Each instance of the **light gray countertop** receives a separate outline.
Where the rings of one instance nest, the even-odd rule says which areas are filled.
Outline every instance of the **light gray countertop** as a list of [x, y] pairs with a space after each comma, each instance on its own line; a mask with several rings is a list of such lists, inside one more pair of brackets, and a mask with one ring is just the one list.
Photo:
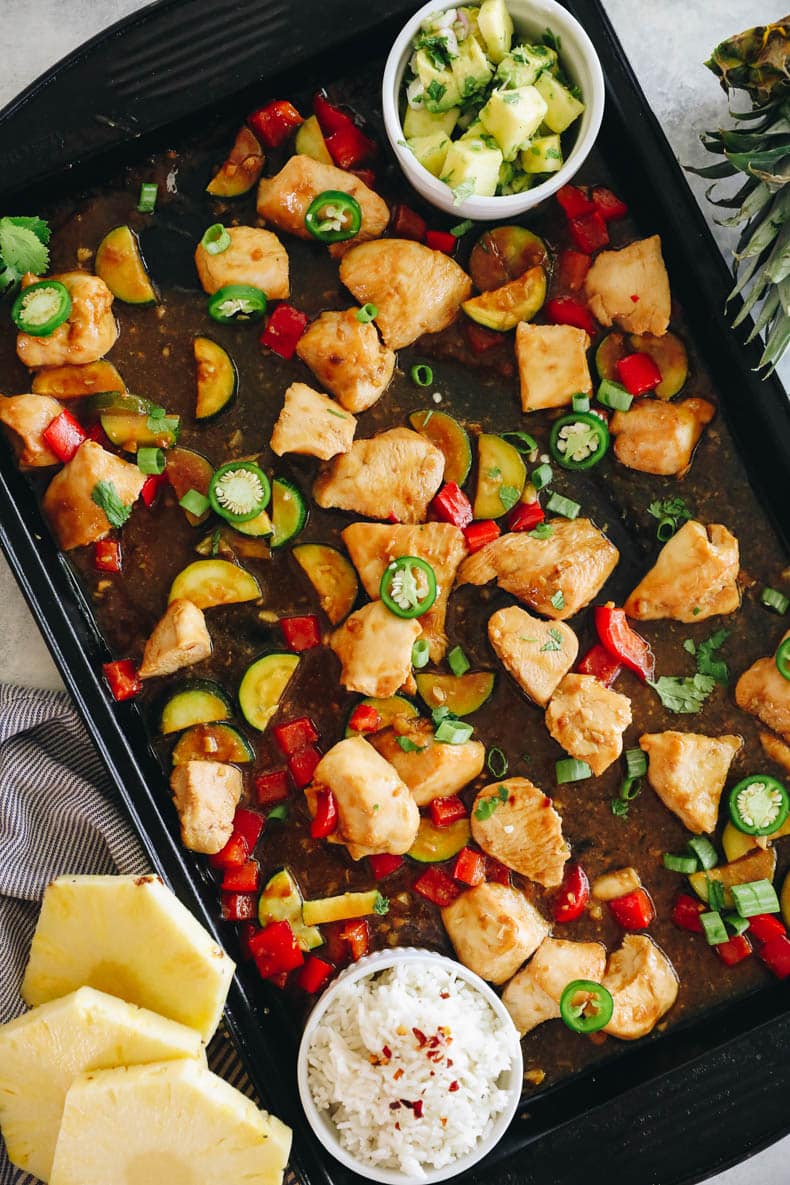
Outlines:
[[[634, 0], [603, 0], [643, 88], [682, 163], [708, 163], [697, 139], [701, 130], [718, 126], [726, 117], [726, 103], [716, 80], [701, 64], [721, 38], [756, 23], [779, 19], [785, 15], [787, 0], [701, 0], [652, 0], [651, 5]], [[3, 34], [3, 69], [0, 73], [0, 107], [50, 65], [99, 30], [144, 5], [138, 0], [73, 0], [28, 0], [24, 7], [13, 0], [0, 0]], [[63, 685], [4, 561], [0, 557], [0, 602], [3, 606], [0, 640], [0, 680], [44, 687], [59, 687]], [[714, 1179], [713, 1185], [786, 1185], [790, 1179], [790, 1137], [764, 1153]], [[734, 233], [714, 227], [719, 243], [729, 250], [734, 242]], [[692, 187], [701, 201], [705, 184], [692, 178]], [[783, 368], [784, 385], [790, 386], [790, 364]], [[645, 1180], [653, 1180], [646, 1165]], [[706, 204], [705, 213], [710, 218], [712, 208]]]

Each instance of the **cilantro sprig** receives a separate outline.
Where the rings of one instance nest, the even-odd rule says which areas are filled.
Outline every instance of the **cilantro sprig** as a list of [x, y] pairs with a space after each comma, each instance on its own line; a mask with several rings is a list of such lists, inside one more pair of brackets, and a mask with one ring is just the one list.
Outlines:
[[95, 485], [91, 494], [91, 499], [104, 513], [110, 526], [117, 528], [122, 527], [131, 515], [132, 507], [121, 499], [113, 482], [106, 480], [102, 480]]
[[45, 221], [37, 217], [15, 216], [0, 217], [0, 294], [16, 286], [26, 273], [41, 275], [47, 271], [50, 257], [48, 247], [51, 235], [50, 228]]

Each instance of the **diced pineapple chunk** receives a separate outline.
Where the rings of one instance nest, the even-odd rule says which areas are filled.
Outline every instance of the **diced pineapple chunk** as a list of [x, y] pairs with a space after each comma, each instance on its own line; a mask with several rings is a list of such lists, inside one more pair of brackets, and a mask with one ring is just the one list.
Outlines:
[[291, 1131], [281, 1121], [259, 1110], [250, 1099], [193, 1060], [97, 1071], [77, 1078], [68, 1092], [49, 1185], [234, 1185], [280, 1185], [291, 1145]]
[[483, 0], [478, 16], [478, 23], [480, 32], [485, 42], [487, 52], [494, 65], [498, 65], [510, 49], [514, 28], [505, 0]]
[[495, 195], [502, 155], [498, 149], [490, 148], [482, 141], [473, 139], [453, 142], [447, 154], [442, 179], [454, 190], [460, 187], [469, 187], [469, 195], [486, 196]]
[[88, 1071], [191, 1057], [205, 1063], [205, 1052], [198, 1032], [87, 986], [62, 998], [40, 1006], [0, 1027], [0, 1123], [9, 1159], [21, 1169], [45, 1181], [49, 1180], [66, 1094], [74, 1079]]
[[561, 168], [563, 163], [560, 134], [553, 134], [547, 136], [535, 137], [527, 147], [521, 151], [521, 165], [524, 171], [531, 174], [556, 172]]
[[536, 45], [515, 46], [501, 61], [496, 72], [496, 78], [504, 86], [515, 88], [534, 84], [541, 72], [554, 67], [557, 61], [557, 53], [548, 46]]
[[466, 100], [477, 92], [485, 88], [493, 74], [493, 69], [485, 54], [476, 40], [472, 37], [468, 37], [462, 44], [458, 55], [452, 62], [452, 71], [455, 77], [462, 100]]
[[418, 161], [430, 172], [437, 177], [441, 174], [451, 141], [445, 133], [439, 131], [427, 136], [413, 138], [407, 141], [408, 146], [414, 154]]
[[513, 160], [519, 151], [535, 133], [546, 115], [547, 105], [535, 85], [511, 90], [495, 90], [480, 112], [480, 118], [487, 132], [496, 139], [505, 160]]
[[441, 131], [450, 137], [456, 125], [460, 112], [458, 108], [452, 108], [440, 113], [433, 113], [421, 107], [413, 108], [408, 106], [404, 119], [403, 125], [404, 137], [408, 140], [428, 136]]
[[480, 120], [476, 118], [470, 125], [466, 131], [461, 135], [460, 140], [481, 140], [487, 134]]
[[441, 113], [459, 105], [461, 96], [455, 76], [449, 68], [437, 68], [432, 61], [425, 49], [420, 49], [414, 57], [414, 68], [424, 88], [423, 106], [430, 112]]
[[535, 84], [535, 86], [545, 101], [547, 109], [544, 119], [545, 124], [555, 133], [562, 133], [572, 124], [585, 109], [584, 103], [577, 99], [568, 89], [549, 73], [542, 73]]
[[47, 886], [20, 994], [29, 1005], [37, 1005], [62, 996], [84, 985], [104, 991], [196, 1029], [207, 1042], [218, 1027], [235, 964], [157, 876], [62, 876]]

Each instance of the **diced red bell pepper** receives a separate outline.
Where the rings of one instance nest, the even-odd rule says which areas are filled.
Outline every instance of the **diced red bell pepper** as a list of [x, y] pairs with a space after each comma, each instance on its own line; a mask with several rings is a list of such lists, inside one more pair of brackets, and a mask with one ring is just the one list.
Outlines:
[[486, 854], [485, 861], [485, 878], [487, 882], [509, 885], [511, 882], [510, 869], [495, 858]]
[[403, 856], [383, 853], [371, 855], [368, 859], [375, 880], [379, 880], [383, 879], [401, 867], [404, 862]]
[[637, 397], [653, 390], [661, 382], [662, 376], [657, 364], [650, 355], [642, 353], [633, 353], [617, 361], [616, 366], [619, 379], [621, 383], [631, 395]]
[[779, 936], [786, 935], [787, 931], [785, 925], [776, 915], [769, 914], [753, 915], [749, 920], [749, 931], [759, 943], [766, 943]]
[[247, 118], [247, 122], [263, 145], [268, 148], [275, 148], [284, 143], [295, 129], [304, 123], [304, 118], [288, 100], [274, 100], [265, 106], [251, 113]]
[[468, 811], [462, 800], [457, 796], [450, 796], [446, 797], [437, 797], [431, 801], [429, 809], [433, 824], [438, 827], [448, 826], [462, 818], [468, 817]]
[[261, 874], [258, 862], [254, 860], [247, 860], [243, 865], [232, 867], [225, 870], [221, 886], [222, 892], [248, 893], [253, 894], [259, 890]]
[[[241, 924], [238, 931], [238, 936], [241, 958], [245, 961], [250, 961], [252, 958], [252, 953], [250, 949], [250, 943], [252, 938], [259, 931], [259, 926], [252, 921], [248, 920]], [[255, 901], [253, 897], [253, 909], [255, 906]]]
[[611, 655], [601, 643], [596, 643], [577, 664], [576, 671], [582, 674], [592, 675], [607, 687], [611, 686], [622, 670], [620, 662]]
[[234, 832], [222, 849], [218, 852], [209, 856], [209, 864], [216, 869], [227, 869], [243, 865], [249, 857], [250, 851], [243, 834]]
[[591, 198], [595, 208], [606, 222], [624, 218], [628, 212], [628, 206], [611, 189], [601, 186], [597, 186], [592, 189]]
[[597, 323], [587, 307], [572, 296], [563, 296], [550, 299], [544, 307], [545, 315], [551, 323], [559, 325], [570, 325], [584, 330], [590, 337], [594, 337], [598, 330]]
[[342, 941], [347, 944], [352, 961], [356, 961], [366, 955], [370, 948], [370, 932], [367, 919], [363, 918], [345, 922], [342, 927], [340, 933]]
[[562, 883], [553, 900], [553, 915], [555, 923], [568, 923], [577, 919], [584, 911], [589, 900], [590, 892], [589, 880], [582, 866], [575, 862], [567, 866]]
[[256, 897], [249, 893], [232, 891], [221, 893], [221, 915], [223, 920], [239, 922], [251, 922], [257, 915], [257, 904]]
[[454, 879], [468, 886], [475, 886], [481, 884], [485, 879], [485, 859], [483, 854], [465, 846], [457, 855], [453, 869], [452, 875]]
[[463, 529], [466, 544], [470, 553], [476, 552], [500, 536], [501, 532], [499, 525], [493, 520], [478, 520]]
[[413, 889], [426, 899], [441, 908], [448, 906], [460, 895], [462, 888], [443, 869], [435, 865], [431, 865], [413, 884]]
[[265, 807], [279, 803], [288, 798], [289, 794], [288, 772], [284, 769], [279, 769], [255, 776], [254, 782], [258, 804]]
[[453, 255], [457, 246], [458, 239], [449, 232], [433, 230], [429, 230], [426, 234], [425, 239], [425, 245], [432, 249], [449, 255]]
[[336, 830], [338, 823], [338, 813], [336, 800], [331, 790], [327, 788], [321, 788], [316, 795], [316, 812], [311, 824], [310, 832], [313, 838], [323, 838], [329, 836]]
[[118, 660], [102, 665], [103, 673], [114, 699], [119, 702], [133, 698], [143, 690], [143, 684], [138, 674], [137, 669], [131, 660]]
[[253, 852], [263, 830], [265, 821], [263, 816], [255, 811], [239, 807], [235, 813], [233, 823], [233, 835], [242, 837], [249, 853]]
[[706, 909], [706, 905], [702, 902], [688, 894], [680, 894], [676, 900], [671, 915], [673, 923], [681, 929], [694, 933], [703, 933], [703, 927], [699, 917]]
[[785, 935], [776, 935], [767, 941], [758, 951], [758, 957], [778, 979], [784, 980], [790, 976], [790, 939]]
[[582, 189], [571, 185], [565, 185], [557, 191], [556, 198], [568, 219], [577, 218], [586, 214], [592, 213], [595, 209], [593, 202], [589, 199]]
[[65, 410], [56, 416], [42, 432], [42, 438], [49, 449], [63, 463], [69, 462], [86, 438], [86, 434], [80, 424], [69, 411]]
[[324, 952], [333, 965], [338, 968], [345, 966], [350, 960], [350, 948], [343, 934], [346, 925], [345, 921], [325, 924], [320, 928], [324, 938]]
[[568, 224], [569, 232], [574, 243], [578, 250], [590, 255], [609, 243], [607, 224], [599, 213], [596, 211], [570, 220]]
[[508, 528], [510, 532], [530, 531], [544, 521], [545, 512], [537, 499], [531, 502], [518, 504], [510, 511], [507, 521]]
[[122, 569], [121, 545], [119, 539], [104, 539], [96, 541], [94, 548], [94, 567], [99, 571], [115, 573], [120, 573]]
[[314, 95], [313, 108], [322, 132], [326, 136], [345, 128], [349, 123], [353, 123], [352, 118], [344, 111], [330, 103], [324, 94], [319, 91]]
[[406, 205], [399, 204], [394, 207], [391, 218], [389, 230], [393, 237], [407, 239], [419, 242], [425, 242], [428, 230], [426, 221], [416, 212]]
[[714, 948], [717, 955], [726, 966], [733, 967], [747, 958], [752, 954], [752, 945], [745, 934], [739, 934], [732, 937], [723, 943], [717, 944]]
[[315, 770], [321, 759], [321, 754], [312, 744], [292, 754], [288, 759], [288, 768], [291, 776], [297, 788], [303, 789], [311, 783]]
[[609, 909], [617, 922], [625, 929], [631, 931], [643, 930], [648, 927], [655, 917], [655, 909], [652, 901], [647, 892], [644, 888], [639, 888], [631, 892], [608, 902]]
[[482, 355], [495, 348], [502, 346], [508, 339], [505, 334], [487, 328], [467, 319], [464, 325], [464, 331], [470, 348], [475, 355]]
[[309, 320], [307, 314], [284, 302], [274, 309], [259, 337], [260, 344], [287, 360], [293, 359], [297, 344], [307, 328]]
[[353, 731], [361, 734], [375, 732], [382, 728], [383, 721], [380, 712], [371, 705], [360, 703], [353, 711], [348, 721], [348, 727]]
[[111, 442], [104, 431], [100, 421], [96, 420], [86, 431], [86, 439], [98, 444], [105, 448], [109, 446]]
[[317, 993], [325, 984], [331, 976], [334, 970], [331, 964], [313, 954], [309, 954], [295, 979], [299, 988], [311, 994]]
[[321, 631], [319, 619], [314, 614], [281, 619], [279, 623], [286, 645], [295, 652], [302, 652], [321, 645]]
[[624, 610], [609, 603], [603, 606], [596, 606], [594, 610], [594, 623], [601, 643], [608, 652], [624, 666], [635, 673], [644, 681], [652, 681], [655, 673], [655, 659], [649, 644], [644, 638], [630, 627]]
[[162, 487], [167, 481], [166, 474], [149, 475], [146, 479], [141, 490], [140, 497], [146, 507], [150, 509], [156, 500]]
[[376, 154], [377, 148], [376, 143], [369, 138], [350, 120], [348, 126], [325, 137], [326, 146], [336, 165], [343, 170], [350, 170], [362, 163], [367, 161]]
[[304, 958], [293, 931], [288, 921], [283, 920], [270, 923], [251, 938], [250, 949], [259, 972], [263, 978], [269, 978], [282, 973], [286, 973], [303, 964]]
[[273, 730], [275, 740], [282, 753], [287, 757], [318, 741], [319, 735], [312, 721], [306, 717], [302, 717], [277, 726]]
[[572, 291], [579, 291], [583, 286], [592, 261], [587, 254], [567, 248], [560, 252], [558, 260], [558, 283], [561, 288], [566, 288]]
[[449, 523], [460, 528], [466, 527], [472, 522], [473, 516], [472, 506], [465, 494], [455, 482], [446, 482], [432, 500], [429, 509], [432, 517], [442, 522]]

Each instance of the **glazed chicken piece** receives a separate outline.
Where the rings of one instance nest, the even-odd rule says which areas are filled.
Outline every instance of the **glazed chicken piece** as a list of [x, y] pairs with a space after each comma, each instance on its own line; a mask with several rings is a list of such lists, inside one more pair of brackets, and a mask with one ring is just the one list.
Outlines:
[[107, 483], [102, 490], [115, 495], [124, 506], [131, 506], [139, 495], [146, 478], [138, 467], [112, 454], [93, 441], [87, 439], [79, 448], [72, 459], [52, 479], [43, 498], [43, 509], [62, 549], [67, 550], [92, 543], [105, 537], [112, 527], [103, 508], [92, 498], [100, 483]]
[[323, 757], [316, 768], [313, 781], [305, 792], [311, 815], [315, 816], [319, 792], [326, 789], [332, 792], [337, 808], [338, 828], [329, 838], [330, 842], [344, 844], [354, 861], [375, 854], [405, 854], [414, 843], [419, 825], [419, 811], [408, 789], [394, 768], [362, 737], [356, 736], [339, 741]]
[[684, 622], [699, 622], [711, 616], [731, 613], [739, 608], [740, 598], [737, 582], [739, 571], [739, 548], [737, 539], [724, 526], [717, 524], [704, 525], [693, 520], [686, 523], [664, 545], [655, 564], [626, 600], [624, 607], [627, 615], [638, 620], [672, 619]]
[[[741, 709], [755, 716], [765, 725], [790, 744], [790, 682], [781, 675], [776, 665], [774, 656], [759, 659], [740, 676], [735, 688], [735, 701]], [[790, 635], [790, 631], [781, 638], [780, 644]]]
[[21, 468], [49, 467], [59, 463], [59, 459], [49, 448], [43, 438], [43, 432], [62, 410], [61, 405], [54, 399], [47, 396], [31, 394], [23, 394], [18, 396], [0, 397], [0, 420], [9, 430], [9, 435]]
[[315, 198], [328, 191], [338, 191], [351, 196], [358, 202], [362, 213], [361, 229], [356, 238], [336, 245], [342, 250], [333, 254], [343, 254], [351, 244], [379, 237], [386, 230], [391, 212], [382, 198], [353, 174], [305, 155], [298, 154], [290, 157], [276, 176], [260, 179], [257, 197], [257, 212], [267, 223], [303, 239], [315, 241], [305, 224], [305, 216]]
[[678, 992], [678, 978], [671, 962], [660, 948], [646, 935], [628, 933], [623, 940], [621, 948], [610, 955], [602, 983], [613, 996], [614, 1008], [612, 1019], [603, 1031], [622, 1040], [635, 1040], [648, 1034], [675, 1003]]
[[540, 706], [545, 707], [557, 686], [573, 665], [578, 653], [578, 641], [572, 629], [563, 623], [551, 624], [533, 616], [515, 605], [494, 612], [488, 623], [488, 636], [494, 650], [507, 670], [530, 699]]
[[445, 623], [448, 600], [459, 565], [467, 553], [463, 532], [451, 524], [430, 522], [420, 525], [353, 523], [342, 531], [342, 537], [368, 596], [373, 599], [378, 598], [381, 579], [386, 567], [394, 560], [405, 555], [421, 558], [430, 564], [436, 576], [437, 595], [433, 606], [419, 618], [423, 636], [429, 643], [431, 661], [438, 664], [444, 656], [447, 646]]
[[428, 505], [442, 483], [445, 460], [440, 450], [420, 434], [405, 428], [393, 428], [369, 439], [356, 441], [348, 453], [325, 465], [314, 484], [313, 495], [319, 507], [343, 509], [373, 519], [393, 518], [402, 523], [415, 523], [425, 519]]
[[284, 405], [274, 426], [270, 443], [273, 452], [279, 456], [289, 453], [312, 456], [325, 460], [347, 452], [351, 449], [356, 428], [356, 419], [348, 412], [341, 409], [335, 401], [302, 383], [296, 382], [290, 385], [285, 394]]
[[681, 477], [688, 471], [694, 451], [705, 427], [715, 415], [715, 406], [705, 399], [689, 398], [676, 403], [653, 399], [639, 399], [628, 412], [615, 411], [610, 423], [610, 431], [614, 438], [614, 453], [621, 463], [634, 470], [650, 474]]
[[566, 987], [575, 980], [590, 980], [599, 984], [604, 974], [606, 959], [606, 948], [599, 942], [579, 942], [546, 937], [529, 962], [506, 986], [502, 999], [522, 1037], [544, 1021], [560, 1018], [559, 1001]]
[[472, 836], [483, 851], [515, 871], [547, 888], [557, 887], [562, 881], [564, 866], [571, 852], [562, 834], [562, 819], [555, 809], [550, 798], [526, 778], [511, 778], [485, 786], [476, 797], [471, 814]]
[[472, 295], [472, 283], [464, 271], [445, 254], [410, 240], [388, 239], [355, 247], [345, 255], [340, 265], [340, 279], [360, 304], [373, 303], [377, 309], [376, 321], [387, 346], [393, 351], [410, 345], [425, 333], [439, 333], [456, 319], [462, 302]]
[[[433, 724], [429, 720], [403, 716], [395, 719], [392, 726], [370, 737], [370, 742], [383, 757], [392, 765], [411, 792], [418, 807], [425, 807], [436, 798], [455, 795], [482, 773], [485, 762], [485, 747], [481, 742], [470, 740], [460, 744], [449, 744], [435, 741]], [[404, 751], [398, 740], [405, 740], [415, 747]]]
[[412, 669], [411, 657], [413, 644], [422, 631], [418, 620], [399, 618], [388, 610], [380, 600], [365, 605], [354, 613], [331, 635], [329, 644], [342, 663], [341, 683], [348, 691], [355, 691], [363, 695], [385, 698], [394, 694], [410, 677]]
[[686, 827], [695, 834], [712, 833], [716, 826], [721, 796], [731, 763], [743, 744], [741, 736], [727, 735], [716, 738], [693, 733], [684, 733], [670, 730], [661, 733], [641, 735], [638, 743], [649, 758], [647, 776], [649, 783], [667, 808], [677, 815]]
[[790, 746], [778, 737], [768, 732], [760, 731], [759, 738], [761, 745], [767, 757], [785, 770], [785, 772], [790, 773]]
[[[118, 327], [112, 312], [113, 295], [102, 279], [86, 272], [74, 271], [48, 277], [61, 282], [68, 290], [73, 304], [68, 319], [47, 336], [38, 337], [22, 333], [17, 334], [17, 354], [22, 363], [30, 368], [86, 364], [100, 360], [112, 347], [118, 338]], [[22, 288], [38, 282], [39, 278], [28, 273], [23, 279]]]
[[[503, 535], [466, 559], [459, 569], [457, 584], [484, 585], [495, 578], [499, 586], [541, 614], [555, 620], [564, 620], [576, 614], [597, 595], [616, 566], [619, 558], [619, 551], [589, 519], [580, 518], [575, 520], [555, 519], [551, 522], [552, 534], [546, 538], [539, 538], [524, 531]], [[563, 596], [562, 608], [558, 608], [553, 602], [559, 591]]]
[[353, 413], [362, 412], [376, 403], [386, 389], [392, 377], [396, 361], [395, 354], [383, 345], [374, 324], [360, 322], [357, 317], [358, 308], [352, 308], [343, 312], [325, 311], [310, 325], [297, 344], [296, 353], [312, 371], [321, 385], [333, 394], [344, 408]]
[[516, 328], [516, 354], [519, 372], [522, 408], [524, 412], [547, 408], [561, 407], [570, 404], [573, 395], [579, 393], [589, 394], [592, 390], [592, 382], [587, 361], [590, 338], [584, 330], [568, 325], [536, 325], [521, 321]]
[[642, 240], [638, 240], [619, 250], [600, 251], [586, 276], [585, 289], [589, 308], [600, 323], [607, 327], [614, 324], [629, 333], [638, 334], [649, 333], [659, 337], [667, 332], [671, 309], [671, 300], [669, 282], [661, 251], [661, 241], [658, 234]]
[[185, 762], [174, 767], [170, 780], [170, 785], [181, 826], [181, 835], [184, 846], [190, 850], [207, 854], [215, 854], [223, 848], [232, 835], [234, 814], [242, 793], [242, 775], [238, 768], [229, 764], [201, 760]]
[[157, 624], [145, 645], [143, 660], [138, 672], [142, 679], [167, 675], [208, 658], [212, 650], [211, 640], [202, 610], [187, 599], [176, 599], [170, 603], [166, 612]]
[[549, 924], [519, 890], [496, 883], [485, 883], [465, 891], [450, 905], [442, 909], [442, 919], [459, 961], [484, 979], [496, 984], [505, 983], [527, 958], [531, 956], [549, 932]]
[[570, 674], [563, 679], [548, 705], [545, 716], [547, 728], [554, 739], [573, 757], [588, 764], [596, 777], [604, 772], [622, 753], [622, 735], [632, 720], [631, 705], [628, 697], [606, 686], [592, 675]]
[[289, 259], [285, 249], [275, 234], [265, 229], [245, 226], [230, 226], [225, 228], [232, 241], [225, 251], [211, 255], [200, 242], [195, 251], [195, 263], [202, 286], [209, 295], [228, 285], [248, 285], [262, 290], [270, 300], [286, 300], [290, 294], [289, 275]]

